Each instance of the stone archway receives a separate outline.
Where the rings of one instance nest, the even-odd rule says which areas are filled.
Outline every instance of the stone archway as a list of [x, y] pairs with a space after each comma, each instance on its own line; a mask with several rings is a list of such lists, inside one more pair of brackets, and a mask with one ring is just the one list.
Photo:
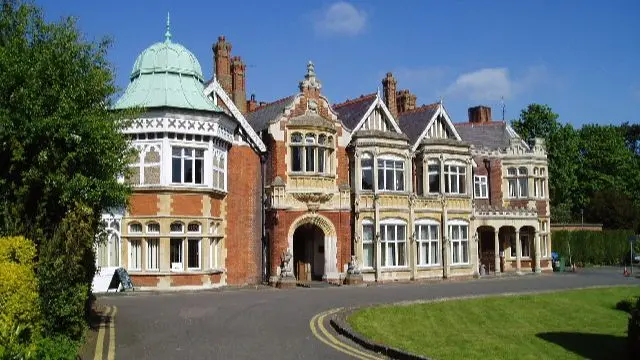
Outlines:
[[[294, 253], [296, 249], [294, 242], [294, 238], [302, 239], [302, 234], [316, 234], [319, 238], [321, 232], [323, 236], [322, 247], [316, 246], [313, 255], [317, 259], [314, 267], [316, 274], [320, 272], [321, 265], [317, 263], [321, 258], [324, 263], [323, 273], [321, 276], [323, 280], [328, 279], [335, 279], [339, 278], [339, 272], [337, 266], [337, 239], [335, 227], [331, 221], [324, 216], [317, 214], [305, 214], [296, 219], [290, 226], [288, 234], [288, 247], [294, 255], [294, 266], [296, 266]], [[300, 258], [300, 247], [304, 247], [304, 245], [298, 245], [298, 252]], [[320, 251], [322, 251], [322, 257], [318, 256]]]
[[295, 231], [293, 237], [293, 269], [294, 275], [298, 281], [303, 281], [322, 280], [325, 274], [325, 263], [324, 256], [325, 252], [324, 237], [324, 232], [317, 225], [308, 223], [299, 226]]

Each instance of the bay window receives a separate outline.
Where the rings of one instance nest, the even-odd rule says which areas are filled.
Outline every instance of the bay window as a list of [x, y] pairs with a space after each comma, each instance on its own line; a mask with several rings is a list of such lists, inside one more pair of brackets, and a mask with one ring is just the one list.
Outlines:
[[370, 153], [363, 153], [361, 159], [361, 190], [373, 190], [373, 159]]
[[450, 222], [449, 229], [449, 234], [451, 246], [452, 260], [452, 265], [469, 264], [469, 249], [468, 228], [468, 224], [464, 222], [454, 220]]
[[445, 186], [445, 193], [452, 194], [465, 194], [466, 192], [465, 186], [466, 178], [466, 169], [464, 165], [451, 164], [447, 164], [444, 166]]
[[192, 184], [199, 185], [204, 183], [204, 149], [181, 147], [172, 147], [172, 182], [180, 184]]
[[312, 133], [308, 133], [304, 136], [300, 133], [295, 132], [291, 136], [290, 146], [291, 156], [291, 172], [302, 172], [326, 174], [330, 174], [332, 170], [333, 144], [333, 137], [323, 134], [317, 135]]
[[511, 167], [507, 169], [507, 173], [508, 193], [510, 198], [525, 198], [529, 197], [528, 180], [528, 171], [526, 167], [520, 167], [516, 169], [515, 167]]
[[474, 175], [474, 194], [475, 198], [481, 199], [485, 199], [488, 198], [488, 187], [487, 176]]
[[378, 168], [378, 177], [377, 181], [378, 185], [378, 190], [389, 191], [404, 191], [405, 187], [404, 180], [404, 161], [388, 158], [378, 158], [377, 162]]
[[363, 221], [362, 228], [362, 235], [363, 255], [362, 266], [365, 268], [372, 268], [374, 263], [374, 224], [369, 220]]
[[518, 193], [520, 198], [524, 198], [528, 197], [528, 183], [527, 170], [525, 167], [521, 167], [519, 168], [518, 169]]
[[533, 168], [534, 186], [534, 198], [545, 198], [546, 194], [545, 168]]
[[418, 221], [415, 227], [415, 233], [417, 248], [417, 261], [418, 266], [435, 265], [439, 264], [439, 226], [435, 221], [431, 222], [432, 221], [424, 222]]
[[213, 157], [213, 163], [212, 167], [213, 173], [213, 185], [212, 183], [214, 189], [225, 190], [225, 170], [226, 166], [225, 161], [225, 156], [221, 154]]
[[406, 266], [406, 224], [394, 221], [392, 222], [383, 222], [380, 226], [381, 252], [381, 261], [383, 267], [397, 267]]

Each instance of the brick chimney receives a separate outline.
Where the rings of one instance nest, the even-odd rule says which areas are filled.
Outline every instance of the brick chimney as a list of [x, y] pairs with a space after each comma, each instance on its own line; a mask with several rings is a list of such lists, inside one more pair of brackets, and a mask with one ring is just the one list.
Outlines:
[[468, 108], [468, 115], [470, 123], [487, 123], [492, 121], [491, 112], [491, 108], [486, 106], [477, 106]]
[[233, 86], [232, 82], [231, 67], [230, 55], [232, 47], [231, 43], [227, 43], [224, 36], [219, 36], [217, 42], [212, 46], [214, 54], [215, 72], [217, 80], [228, 95], [232, 97]]
[[396, 120], [398, 116], [398, 109], [396, 99], [396, 88], [397, 82], [393, 76], [391, 72], [387, 72], [386, 77], [382, 80], [383, 90], [383, 99], [387, 107]]
[[232, 83], [233, 92], [232, 97], [233, 101], [240, 112], [244, 114], [247, 110], [246, 107], [247, 103], [246, 99], [245, 72], [246, 67], [239, 56], [232, 57], [231, 67]]
[[397, 103], [398, 113], [401, 113], [415, 109], [416, 105], [416, 101], [417, 97], [408, 90], [402, 90], [397, 92]]
[[255, 94], [252, 94], [249, 101], [246, 101], [246, 104], [247, 112], [253, 112], [259, 105], [257, 101], [256, 100]]

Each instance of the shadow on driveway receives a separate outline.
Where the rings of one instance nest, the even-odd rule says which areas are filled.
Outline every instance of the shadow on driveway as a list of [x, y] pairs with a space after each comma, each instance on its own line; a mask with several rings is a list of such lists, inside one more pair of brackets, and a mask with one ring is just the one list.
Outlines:
[[537, 337], [549, 342], [556, 344], [584, 358], [596, 360], [627, 359], [627, 351], [626, 353], [627, 342], [625, 337], [608, 335], [572, 332], [547, 332], [536, 334]]

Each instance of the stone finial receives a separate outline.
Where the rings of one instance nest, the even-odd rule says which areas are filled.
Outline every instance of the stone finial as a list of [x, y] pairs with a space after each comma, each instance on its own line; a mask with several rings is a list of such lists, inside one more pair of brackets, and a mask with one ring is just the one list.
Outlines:
[[300, 82], [300, 90], [302, 91], [305, 89], [314, 89], [318, 90], [321, 89], [321, 83], [317, 80], [316, 76], [315, 69], [313, 62], [309, 61], [307, 65], [307, 72], [305, 76], [305, 79]]
[[170, 43], [172, 35], [170, 31], [170, 14], [168, 11], [167, 16], [166, 24], [165, 41]]

